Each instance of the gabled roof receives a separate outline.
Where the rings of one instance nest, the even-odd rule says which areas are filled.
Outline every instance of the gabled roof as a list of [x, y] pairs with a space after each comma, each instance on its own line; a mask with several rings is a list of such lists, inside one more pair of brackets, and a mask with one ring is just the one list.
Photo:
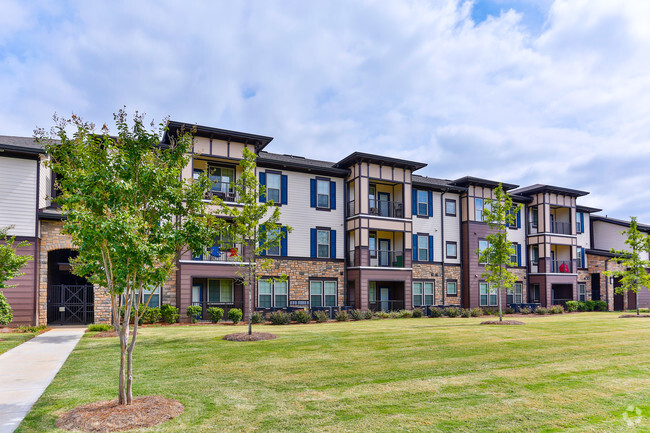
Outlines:
[[391, 166], [401, 168], [409, 169], [413, 171], [424, 167], [428, 164], [419, 162], [406, 160], [390, 157], [366, 153], [360, 152], [354, 152], [337, 163], [337, 166], [343, 168], [347, 168], [357, 162], [368, 162]]
[[4, 136], [0, 136], [0, 151], [5, 150], [17, 152], [21, 153], [34, 154], [45, 154], [43, 147], [31, 137]]
[[450, 184], [450, 180], [429, 177], [425, 176], [417, 175], [412, 175], [412, 181], [413, 185], [426, 187], [432, 189], [443, 191], [447, 190], [457, 192], [462, 192], [466, 191], [466, 188], [457, 186]]
[[501, 183], [504, 191], [507, 191], [518, 187], [518, 185], [500, 182], [491, 180], [474, 177], [470, 176], [466, 176], [455, 180], [451, 183], [458, 186], [467, 187], [473, 185], [491, 188], [495, 188]]
[[295, 168], [300, 170], [319, 174], [332, 175], [340, 177], [344, 177], [348, 175], [348, 170], [336, 167], [336, 163], [326, 161], [311, 159], [299, 156], [284, 154], [279, 154], [262, 151], [258, 155], [257, 162], [258, 166], [277, 168]]
[[220, 140], [236, 142], [246, 144], [254, 145], [258, 153], [260, 151], [273, 140], [273, 137], [259, 135], [236, 131], [222, 129], [188, 123], [175, 121], [170, 121], [168, 125], [169, 130], [165, 132], [163, 139], [163, 143], [169, 143], [169, 135], [174, 134], [183, 127], [188, 131], [196, 128], [195, 136], [219, 139]]
[[530, 186], [519, 188], [512, 193], [523, 195], [530, 195], [541, 192], [548, 192], [555, 193], [563, 195], [577, 197], [587, 195], [589, 194], [589, 192], [568, 188], [562, 187], [543, 184], [535, 184]]

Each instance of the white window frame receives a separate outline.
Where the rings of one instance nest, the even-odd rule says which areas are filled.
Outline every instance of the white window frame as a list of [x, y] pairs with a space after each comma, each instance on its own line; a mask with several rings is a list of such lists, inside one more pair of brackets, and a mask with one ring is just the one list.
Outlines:
[[[479, 306], [487, 306], [489, 307], [498, 305], [498, 295], [497, 290], [494, 286], [489, 284], [486, 282], [479, 282]], [[483, 302], [483, 297], [486, 296], [486, 303]]]
[[[453, 217], [457, 216], [456, 205], [456, 200], [452, 199], [445, 199], [445, 216], [448, 216]], [[452, 205], [453, 209], [453, 213], [449, 211], [449, 205]]]
[[[418, 234], [417, 236], [418, 242], [418, 252], [417, 250], [418, 255], [417, 260], [420, 261], [429, 261], [429, 247], [428, 242], [429, 244], [429, 239], [428, 235], [422, 235]], [[424, 258], [422, 258], [422, 251], [424, 251]], [[424, 243], [424, 248], [421, 247], [422, 243]], [[421, 242], [422, 239], [426, 240], [424, 241], [426, 242]]]
[[[511, 287], [507, 291], [506, 304], [519, 304], [523, 303], [523, 284], [518, 282]], [[510, 302], [507, 300], [510, 299]]]
[[[263, 308], [285, 308], [289, 306], [289, 298], [288, 293], [289, 289], [288, 285], [288, 281], [284, 280], [262, 279], [258, 281], [258, 293], [257, 306]], [[260, 300], [262, 296], [269, 297], [269, 306], [263, 306]], [[262, 284], [270, 290], [262, 292]], [[284, 302], [278, 302], [280, 298], [284, 298]]]
[[[429, 206], [428, 193], [426, 190], [417, 190], [416, 198], [417, 200], [417, 215], [420, 216], [428, 216], [428, 210]], [[421, 205], [425, 206], [424, 207], [422, 212]], [[421, 194], [424, 199], [425, 200], [421, 200]]]
[[[274, 204], [280, 204], [282, 197], [282, 177], [281, 173], [270, 172], [266, 172], [266, 198], [268, 202], [272, 200]], [[277, 187], [270, 187], [271, 179], [274, 179], [277, 178]], [[277, 191], [277, 200], [271, 196], [276, 194], [274, 191]]]
[[517, 250], [519, 249], [517, 247], [519, 244], [515, 242], [516, 243], [511, 243], [511, 246], [513, 253], [510, 257], [512, 263], [515, 263], [515, 266], [519, 266]]
[[[479, 254], [478, 256], [479, 264], [486, 264], [489, 262], [482, 262], [481, 259], [482, 252], [486, 249], [489, 248], [489, 241], [488, 241], [485, 239], [479, 239], [478, 242], [478, 248]], [[485, 248], [481, 248], [481, 244], [483, 243], [485, 244]]]
[[584, 264], [582, 263], [583, 253], [583, 248], [581, 247], [577, 247], [576, 252], [577, 250], [577, 268], [581, 269], [584, 268]]
[[[316, 207], [323, 209], [330, 209], [330, 181], [328, 180], [316, 178]], [[325, 186], [325, 193], [320, 193], [320, 189], [321, 184]], [[321, 204], [321, 197], [324, 197], [326, 202], [325, 204]]]
[[434, 305], [435, 301], [435, 281], [414, 281], [412, 290], [413, 294], [413, 306], [416, 307], [425, 306], [429, 306]]
[[[455, 281], [448, 280], [446, 283], [447, 295], [457, 295], [458, 293], [458, 283], [459, 282]], [[453, 285], [453, 291], [450, 291], [450, 284]]]
[[[148, 289], [143, 287], [142, 298], [141, 303], [145, 303], [152, 292], [157, 292], [152, 297], [151, 302], [146, 307], [160, 307], [162, 299], [162, 287], [156, 287], [152, 289]], [[152, 301], [157, 297], [158, 301], [156, 304]]]
[[[317, 258], [330, 258], [331, 236], [331, 230], [323, 229], [317, 229], [316, 240], [316, 246]], [[320, 241], [320, 233], [327, 233], [327, 243], [321, 243]], [[326, 254], [324, 255], [321, 254], [321, 246], [326, 246], [327, 250]]]
[[586, 301], [586, 283], [578, 283], [578, 301]]
[[266, 234], [267, 240], [271, 241], [270, 240], [269, 236], [273, 236], [279, 238], [279, 242], [278, 242], [273, 245], [268, 247], [266, 251], [266, 255], [271, 256], [280, 256], [282, 251], [281, 250], [281, 245], [282, 241], [281, 234], [281, 227], [270, 229], [266, 229]]
[[[335, 280], [321, 280], [315, 279], [309, 281], [309, 297], [310, 307], [336, 307], [338, 304], [338, 282]], [[319, 302], [315, 303], [313, 298], [319, 299]], [[319, 303], [321, 305], [314, 305]]]
[[[446, 241], [446, 257], [454, 259], [458, 258], [458, 251], [457, 242], [453, 241]], [[451, 255], [449, 249], [451, 247], [453, 247], [454, 253], [455, 254]]]

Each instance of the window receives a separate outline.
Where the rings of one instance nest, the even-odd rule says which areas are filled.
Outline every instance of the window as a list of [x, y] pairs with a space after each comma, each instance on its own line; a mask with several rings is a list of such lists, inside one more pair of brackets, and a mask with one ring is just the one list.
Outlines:
[[457, 258], [457, 243], [452, 241], [447, 241], [446, 244], [446, 257], [449, 258]]
[[281, 203], [281, 175], [276, 173], [272, 173], [266, 172], [266, 194], [267, 200], [272, 201], [277, 204], [277, 203]]
[[312, 280], [310, 283], [310, 307], [319, 307], [326, 306], [328, 307], [337, 306], [337, 281], [330, 281]]
[[420, 261], [427, 261], [429, 260], [428, 255], [428, 236], [426, 235], [418, 235], [417, 238], [418, 243], [417, 254], [417, 260]]
[[208, 279], [208, 303], [222, 304], [226, 304], [233, 303], [233, 280], [227, 279], [220, 280], [218, 279]]
[[330, 208], [330, 180], [316, 179], [317, 189], [317, 208]]
[[330, 258], [330, 230], [317, 230], [317, 258]]
[[515, 283], [512, 288], [508, 289], [506, 297], [506, 304], [521, 304], [523, 301], [523, 287], [522, 283]]
[[374, 208], [375, 212], [377, 208], [376, 197], [376, 186], [374, 185], [370, 185], [369, 188], [369, 207], [372, 214]]
[[475, 198], [475, 220], [478, 221], [484, 221], [483, 214], [484, 200], [480, 198]]
[[538, 265], [539, 261], [539, 248], [537, 245], [533, 245], [531, 248], [531, 260], [533, 265]]
[[531, 227], [537, 229], [538, 225], [538, 207], [536, 206], [530, 208], [531, 222]]
[[519, 244], [517, 243], [512, 243], [511, 248], [511, 253], [510, 260], [512, 264], [513, 262], [515, 266], [520, 266], [518, 258], [518, 252]]
[[271, 244], [265, 253], [270, 256], [281, 256], [281, 245], [280, 230], [281, 229], [277, 228], [266, 230], [266, 235], [268, 240]]
[[487, 260], [485, 261], [481, 261], [484, 260], [482, 257], [483, 251], [484, 251], [489, 247], [489, 243], [487, 240], [483, 240], [479, 239], [479, 249], [478, 247], [479, 255], [479, 263], [482, 264], [486, 264]]
[[377, 257], [376, 242], [376, 234], [377, 233], [373, 232], [369, 234], [369, 249], [370, 257], [374, 258]]
[[445, 199], [445, 215], [448, 216], [456, 216], [456, 201], [452, 199]]
[[489, 286], [488, 283], [482, 282], [479, 283], [480, 295], [480, 301], [479, 299], [480, 306], [497, 306], [497, 290], [493, 286]]
[[260, 280], [258, 283], [258, 306], [262, 308], [273, 308], [271, 307], [283, 308], [288, 306], [288, 281], [276, 281], [268, 279], [266, 280]]
[[142, 303], [146, 303], [150, 295], [153, 291], [153, 295], [151, 295], [151, 299], [149, 300], [148, 307], [160, 307], [160, 298], [161, 288], [153, 288], [143, 288]]
[[581, 301], [586, 301], [586, 284], [584, 283], [579, 283], [578, 286], [578, 300]]
[[584, 249], [581, 247], [577, 247], [577, 267], [580, 268], [584, 268]]
[[369, 304], [370, 303], [375, 303], [376, 301], [376, 282], [369, 282], [368, 297]]
[[208, 177], [212, 183], [211, 192], [216, 193], [224, 198], [235, 198], [230, 196], [233, 192], [231, 185], [235, 180], [235, 172], [234, 168], [222, 167], [212, 165], [208, 165]]
[[434, 282], [413, 282], [413, 306], [417, 306], [434, 305]]
[[456, 296], [457, 294], [457, 281], [455, 280], [447, 280], [447, 295], [452, 296]]
[[519, 215], [519, 211], [518, 211], [516, 206], [513, 206], [510, 212], [508, 213], [514, 215], [515, 217], [511, 223], [510, 221], [509, 228], [515, 229], [519, 228], [519, 220], [520, 222]]
[[576, 232], [579, 234], [584, 233], [584, 214], [581, 212], [577, 212], [576, 215]]
[[428, 192], [423, 190], [417, 190], [417, 215], [422, 216], [429, 216], [428, 213], [429, 202], [428, 201]]

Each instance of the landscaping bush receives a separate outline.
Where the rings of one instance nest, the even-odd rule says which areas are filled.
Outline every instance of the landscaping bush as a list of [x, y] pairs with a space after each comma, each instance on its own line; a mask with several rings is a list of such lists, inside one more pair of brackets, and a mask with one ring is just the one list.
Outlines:
[[345, 321], [346, 321], [349, 319], [349, 315], [344, 311], [338, 311], [335, 316], [335, 320], [340, 322]]
[[312, 317], [309, 311], [302, 309], [300, 310], [296, 310], [292, 315], [292, 319], [298, 323], [307, 324], [311, 322], [312, 318]]
[[356, 321], [363, 320], [363, 313], [360, 311], [362, 310], [355, 309], [350, 312], [350, 316], [352, 320]]
[[536, 307], [535, 313], [539, 315], [544, 315], [548, 313], [548, 310], [546, 308], [542, 307], [538, 307], [537, 309]]
[[379, 311], [375, 313], [374, 316], [380, 319], [387, 319], [391, 317], [389, 313], [383, 311]]
[[607, 311], [608, 309], [607, 302], [605, 301], [600, 300], [596, 301], [591, 301], [595, 303], [595, 307], [594, 310], [597, 311]]
[[196, 323], [198, 319], [202, 312], [202, 307], [200, 306], [196, 306], [192, 305], [187, 307], [186, 313], [191, 322], [192, 323]]
[[514, 314], [515, 312], [515, 310], [511, 307], [506, 307], [504, 310], [504, 314]]
[[430, 316], [434, 318], [438, 318], [443, 316], [444, 312], [444, 310], [440, 308], [436, 307], [432, 307], [431, 309], [430, 307]]
[[583, 302], [585, 303], [586, 311], [594, 311], [596, 305], [596, 301], [590, 300]]
[[159, 322], [161, 319], [161, 311], [159, 307], [149, 307], [145, 309], [140, 321], [149, 324], [153, 324]]
[[228, 311], [228, 317], [234, 324], [238, 324], [241, 320], [243, 316], [242, 310], [237, 308], [233, 308]]
[[369, 310], [366, 310], [362, 312], [364, 321], [365, 320], [369, 320], [373, 318], [373, 312]]
[[527, 315], [532, 313], [532, 309], [529, 307], [521, 307], [519, 311], [520, 314]]
[[112, 325], [106, 324], [92, 324], [88, 326], [88, 331], [91, 332], [100, 332], [109, 331], [114, 329]]
[[18, 332], [25, 333], [34, 333], [42, 331], [46, 329], [47, 327], [46, 325], [32, 326], [26, 326], [22, 325], [24, 326], [20, 326], [17, 328]]
[[460, 310], [460, 316], [464, 318], [467, 318], [471, 317], [471, 311], [468, 309], [463, 308], [463, 309]]
[[398, 313], [398, 317], [401, 318], [411, 318], [413, 317], [413, 313], [411, 311], [407, 310], [400, 310]]
[[269, 319], [272, 325], [287, 325], [291, 323], [291, 316], [289, 313], [282, 311], [276, 311], [271, 313], [270, 312]]
[[421, 309], [417, 308], [416, 308], [412, 310], [412, 317], [416, 318], [420, 318], [423, 316], [423, 312]]
[[207, 313], [212, 323], [217, 323], [222, 319], [224, 314], [224, 310], [222, 308], [216, 307], [211, 307], [207, 309]]
[[0, 292], [0, 326], [5, 326], [9, 324], [13, 319], [13, 313], [12, 308], [6, 299], [2, 292]]
[[329, 316], [327, 312], [323, 311], [317, 311], [313, 313], [316, 322], [321, 323], [327, 322], [329, 320]]
[[260, 312], [254, 312], [251, 316], [251, 322], [254, 324], [263, 324], [265, 323], [265, 319], [263, 314]]
[[399, 317], [399, 313], [396, 311], [391, 311], [387, 314], [389, 314], [389, 318], [394, 319], [398, 318]]
[[566, 308], [568, 312], [576, 312], [578, 309], [579, 305], [578, 301], [567, 301], [566, 304]]
[[178, 308], [170, 305], [162, 305], [161, 310], [161, 314], [163, 321], [170, 324], [178, 322], [179, 316]]
[[459, 309], [455, 307], [446, 307], [444, 311], [445, 315], [449, 316], [447, 317], [455, 318], [459, 316], [460, 314], [460, 309]]
[[564, 312], [564, 308], [560, 305], [554, 305], [548, 309], [548, 312], [551, 314], [563, 314]]
[[479, 317], [483, 315], [483, 310], [480, 308], [472, 308], [470, 311], [471, 318], [472, 317]]

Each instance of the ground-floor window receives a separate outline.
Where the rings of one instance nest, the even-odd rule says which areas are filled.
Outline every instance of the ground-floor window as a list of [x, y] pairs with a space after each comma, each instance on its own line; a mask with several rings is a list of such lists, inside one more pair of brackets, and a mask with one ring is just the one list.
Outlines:
[[487, 284], [489, 283], [482, 282], [479, 283], [480, 299], [480, 306], [497, 306], [498, 298], [497, 293], [497, 289], [493, 286]]
[[515, 283], [512, 288], [508, 289], [507, 294], [507, 298], [506, 300], [507, 304], [519, 304], [523, 302], [523, 287], [522, 283]]
[[269, 279], [258, 281], [258, 306], [262, 308], [270, 308], [274, 307], [279, 308], [283, 308], [288, 306], [288, 281], [276, 281]]
[[224, 304], [228, 304], [233, 303], [234, 298], [233, 293], [233, 279], [208, 279], [208, 303]]
[[319, 280], [310, 280], [310, 307], [320, 307], [325, 306], [330, 307], [337, 306], [337, 281]]
[[540, 301], [540, 288], [539, 284], [532, 284], [530, 285], [529, 294], [529, 302], [534, 303], [539, 303]]
[[368, 296], [368, 300], [370, 304], [376, 302], [377, 297], [376, 296], [376, 283], [374, 282], [369, 282]]
[[413, 305], [416, 306], [434, 305], [434, 282], [413, 282]]
[[578, 286], [578, 301], [586, 301], [586, 284], [584, 283], [579, 283]]
[[[160, 307], [161, 291], [160, 286], [155, 288], [143, 288], [142, 303], [146, 303], [148, 299], [149, 301], [148, 307]], [[151, 299], [149, 300], [150, 295], [151, 295]]]

